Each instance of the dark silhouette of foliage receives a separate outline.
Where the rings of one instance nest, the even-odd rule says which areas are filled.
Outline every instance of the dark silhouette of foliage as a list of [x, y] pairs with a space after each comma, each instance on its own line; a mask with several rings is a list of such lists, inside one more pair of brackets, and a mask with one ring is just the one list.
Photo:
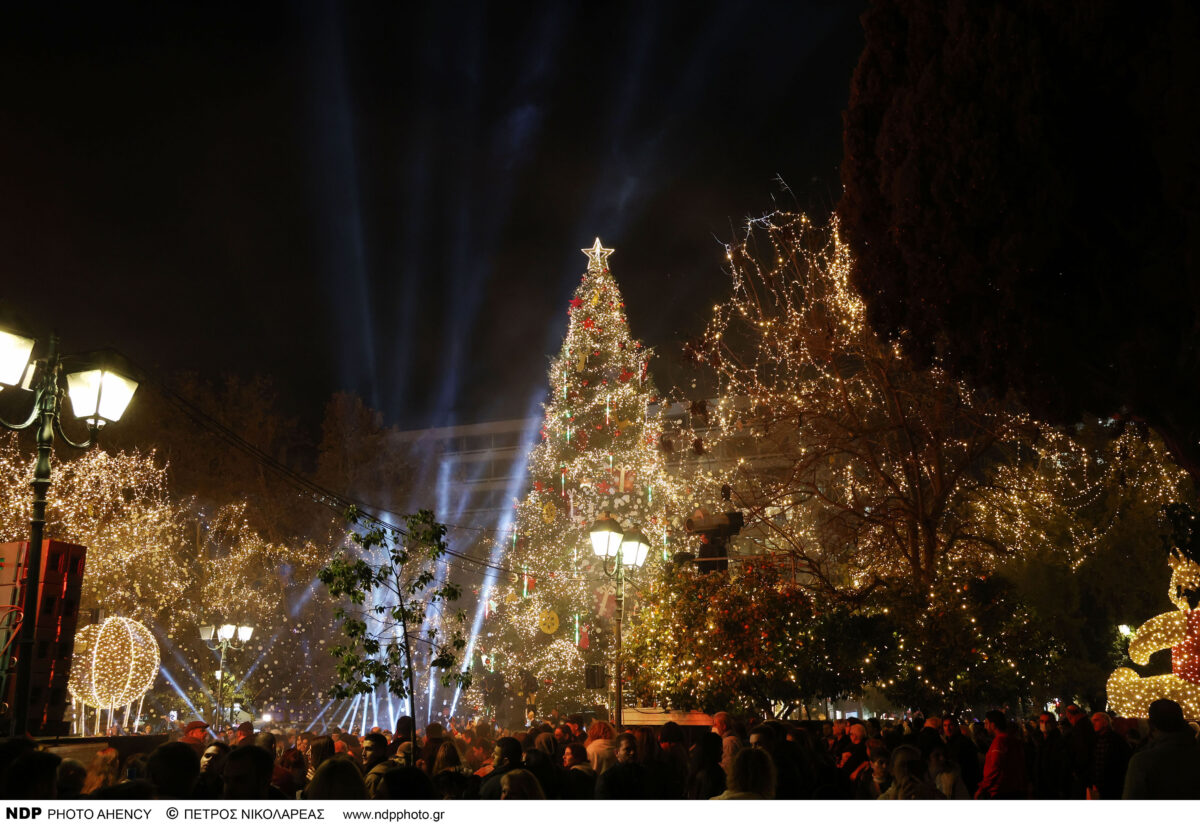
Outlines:
[[1200, 370], [1197, 194], [1200, 190], [1195, 103], [1200, 95], [1200, 14], [1191, 2], [1167, 0], [1132, 8], [1115, 0], [1056, 2], [992, 0], [877, 0], [863, 17], [866, 45], [854, 75], [844, 131], [843, 196], [837, 209], [856, 258], [853, 279], [866, 300], [873, 325], [884, 335], [898, 337], [919, 362], [941, 361], [954, 375], [995, 396], [1017, 391], [1036, 415], [1060, 423], [1075, 423], [1085, 413], [1146, 422], [1160, 433], [1170, 451], [1195, 479], [1200, 473]]

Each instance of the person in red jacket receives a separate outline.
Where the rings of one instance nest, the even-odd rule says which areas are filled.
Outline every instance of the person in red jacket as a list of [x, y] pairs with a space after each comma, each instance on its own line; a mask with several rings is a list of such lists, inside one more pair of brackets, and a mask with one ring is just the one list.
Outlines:
[[1008, 733], [1007, 719], [1001, 711], [993, 710], [985, 714], [984, 729], [993, 738], [986, 754], [982, 779], [975, 794], [975, 799], [1022, 799], [1028, 796], [1027, 782], [1022, 743]]

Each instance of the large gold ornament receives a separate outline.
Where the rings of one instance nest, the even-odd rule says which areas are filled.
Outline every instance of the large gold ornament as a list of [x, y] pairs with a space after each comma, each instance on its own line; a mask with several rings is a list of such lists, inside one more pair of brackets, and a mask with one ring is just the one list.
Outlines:
[[543, 506], [542, 515], [543, 513], [543, 519], [546, 524], [550, 524], [554, 522], [557, 512], [556, 506], [551, 502], [547, 501]]
[[97, 625], [84, 626], [76, 635], [71, 673], [67, 688], [75, 699], [90, 707], [104, 709], [117, 709], [125, 707], [142, 697], [151, 687], [159, 670], [160, 654], [155, 638], [145, 626], [129, 618], [114, 616]]
[[539, 618], [539, 627], [541, 631], [549, 635], [553, 634], [559, 629], [560, 623], [559, 617], [555, 611], [551, 610], [545, 610]]
[[1159, 615], [1146, 622], [1133, 634], [1129, 646], [1129, 656], [1136, 664], [1145, 665], [1153, 654], [1165, 649], [1172, 649], [1172, 673], [1143, 678], [1130, 668], [1118, 668], [1109, 678], [1107, 690], [1109, 708], [1123, 717], [1145, 717], [1150, 704], [1161, 697], [1179, 702], [1186, 719], [1200, 719], [1200, 609], [1192, 609], [1186, 595], [1189, 590], [1200, 589], [1200, 565], [1177, 553], [1168, 559], [1172, 572], [1168, 596], [1178, 610]]

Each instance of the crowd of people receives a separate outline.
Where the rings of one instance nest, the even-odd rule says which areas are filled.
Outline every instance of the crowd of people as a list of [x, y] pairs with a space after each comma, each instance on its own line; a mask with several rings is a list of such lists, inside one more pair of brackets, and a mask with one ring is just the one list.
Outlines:
[[1068, 705], [1059, 716], [1046, 711], [1029, 720], [991, 710], [980, 721], [915, 714], [898, 720], [754, 721], [747, 725], [723, 712], [713, 715], [711, 726], [643, 725], [621, 733], [608, 721], [577, 716], [538, 722], [512, 733], [486, 721], [431, 723], [418, 733], [409, 717], [401, 717], [394, 732], [375, 728], [362, 736], [336, 729], [321, 735], [278, 728], [256, 732], [250, 722], [218, 733], [201, 721], [190, 722], [150, 752], [122, 756], [114, 746], [98, 751], [87, 764], [43, 750], [29, 737], [0, 744], [0, 798], [17, 799], [545, 799], [600, 800], [623, 799], [1119, 799], [1200, 797], [1200, 746], [1195, 725], [1187, 722], [1178, 703], [1163, 699], [1151, 704], [1145, 720], [1120, 719]]

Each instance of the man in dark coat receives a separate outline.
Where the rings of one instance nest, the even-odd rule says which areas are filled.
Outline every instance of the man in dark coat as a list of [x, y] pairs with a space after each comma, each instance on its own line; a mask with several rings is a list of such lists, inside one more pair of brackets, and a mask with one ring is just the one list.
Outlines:
[[1047, 799], [1056, 800], [1065, 798], [1070, 776], [1066, 748], [1056, 720], [1052, 714], [1043, 711], [1038, 720], [1039, 733], [1033, 738], [1032, 745], [1034, 757], [1033, 780], [1033, 798], [1038, 799]]
[[254, 738], [255, 732], [252, 723], [247, 721], [238, 725], [235, 740], [233, 744], [236, 746], [246, 746], [255, 744]]
[[645, 768], [636, 761], [636, 737], [632, 734], [627, 732], [618, 736], [616, 744], [616, 762], [597, 777], [595, 799], [611, 799], [624, 800], [653, 798], [647, 787], [647, 773]]
[[1195, 736], [1185, 720], [1180, 705], [1170, 699], [1160, 699], [1149, 705], [1150, 736], [1145, 746], [1131, 757], [1127, 770], [1122, 797], [1126, 799], [1195, 799], [1200, 793], [1200, 749]]
[[1084, 799], [1090, 775], [1095, 743], [1095, 733], [1091, 723], [1078, 705], [1072, 703], [1066, 707], [1066, 714], [1069, 726], [1065, 740], [1071, 772], [1071, 780], [1067, 797], [1071, 799]]
[[968, 791], [974, 794], [981, 778], [981, 768], [979, 758], [980, 751], [972, 739], [962, 731], [957, 718], [953, 716], [946, 716], [943, 720], [942, 728], [945, 739], [947, 757], [958, 766], [962, 779]]
[[595, 772], [588, 761], [585, 747], [580, 743], [569, 743], [564, 750], [562, 759], [566, 780], [566, 798], [574, 800], [587, 799], [593, 799], [595, 794], [596, 778]]
[[1126, 740], [1112, 729], [1109, 716], [1103, 712], [1097, 712], [1091, 715], [1091, 721], [1095, 735], [1095, 741], [1088, 785], [1092, 796], [1101, 799], [1120, 799], [1123, 789], [1126, 771], [1131, 755], [1131, 751]]
[[504, 774], [522, 767], [522, 749], [520, 743], [513, 737], [502, 737], [495, 743], [492, 759], [493, 767], [492, 772], [481, 782], [479, 795], [480, 799], [499, 800], [501, 796], [501, 780]]

